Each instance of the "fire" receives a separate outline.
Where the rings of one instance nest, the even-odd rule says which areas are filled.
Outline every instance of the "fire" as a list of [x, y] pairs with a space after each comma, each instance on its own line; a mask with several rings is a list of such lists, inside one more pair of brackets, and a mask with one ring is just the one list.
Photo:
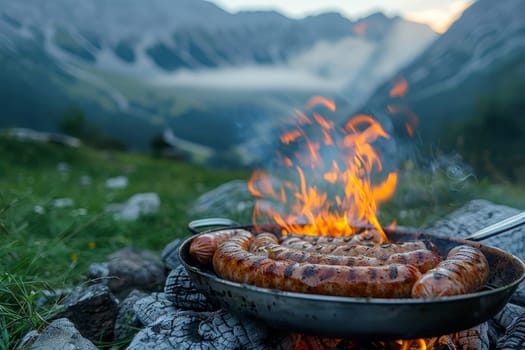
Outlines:
[[390, 91], [390, 97], [400, 97], [405, 95], [408, 90], [408, 83], [404, 78], [400, 78], [400, 79], [396, 81], [394, 85]]
[[293, 345], [292, 350], [313, 350], [342, 349], [360, 349], [364, 348], [382, 350], [425, 350], [433, 348], [437, 344], [445, 346], [442, 348], [452, 349], [456, 349], [452, 342], [443, 342], [441, 338], [451, 338], [448, 336], [444, 336], [439, 338], [404, 340], [386, 341], [374, 341], [366, 342], [348, 339], [327, 338], [300, 334], [293, 334]]
[[357, 227], [372, 227], [384, 235], [381, 242], [388, 240], [376, 215], [378, 205], [393, 196], [397, 182], [397, 173], [391, 172], [378, 181], [377, 177], [383, 170], [379, 152], [371, 145], [381, 139], [388, 139], [389, 135], [378, 122], [368, 115], [357, 115], [341, 126], [337, 126], [333, 121], [313, 110], [323, 108], [330, 112], [335, 112], [336, 107], [334, 102], [321, 97], [314, 97], [307, 104], [308, 113], [296, 111], [294, 129], [286, 131], [280, 138], [284, 149], [277, 155], [281, 167], [271, 174], [261, 170], [254, 171], [248, 183], [249, 191], [258, 199], [254, 212], [254, 222], [271, 220], [283, 227], [283, 234], [291, 232], [315, 235], [341, 236], [354, 234]]
[[364, 22], [363, 22], [356, 24], [352, 29], [352, 30], [355, 34], [359, 36], [363, 36], [366, 33], [368, 25]]

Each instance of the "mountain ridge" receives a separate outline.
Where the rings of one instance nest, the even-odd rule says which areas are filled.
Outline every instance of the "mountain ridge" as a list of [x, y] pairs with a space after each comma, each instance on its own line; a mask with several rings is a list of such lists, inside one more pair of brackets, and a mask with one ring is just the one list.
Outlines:
[[[217, 149], [224, 153], [237, 153], [255, 138], [271, 137], [275, 123], [293, 107], [302, 106], [311, 95], [325, 94], [340, 97], [348, 93], [342, 90], [359, 70], [368, 70], [374, 72], [365, 84], [352, 86], [352, 103], [357, 103], [392, 70], [415, 55], [437, 36], [427, 26], [419, 25], [409, 28], [403, 25], [409, 23], [397, 17], [391, 18], [381, 14], [373, 14], [367, 19], [352, 21], [338, 13], [325, 13], [300, 19], [291, 19], [277, 12], [253, 11], [232, 14], [202, 0], [151, 0], [145, 12], [143, 0], [116, 1], [86, 0], [80, 3], [72, 0], [22, 1], [0, 0], [0, 60], [9, 61], [10, 71], [0, 65], [0, 78], [16, 90], [0, 89], [0, 100], [10, 100], [9, 109], [4, 110], [0, 126], [38, 127], [46, 131], [55, 131], [64, 110], [71, 107], [82, 109], [90, 122], [126, 142], [133, 149], [146, 149], [153, 136], [171, 127], [177, 137]], [[214, 131], [205, 130], [197, 125], [206, 120], [213, 120]], [[404, 39], [407, 32], [414, 33], [419, 39], [409, 43]], [[209, 87], [207, 73], [219, 84]], [[198, 86], [185, 84], [202, 78], [203, 83]], [[388, 47], [391, 41], [401, 46], [398, 51]], [[38, 111], [30, 110], [33, 102], [42, 106]], [[17, 60], [17, 55], [23, 55], [24, 66]], [[262, 81], [271, 83], [261, 88], [258, 84]], [[243, 82], [237, 83], [229, 71]], [[169, 83], [157, 83], [158, 77]], [[403, 45], [409, 45], [411, 50], [403, 50]]]

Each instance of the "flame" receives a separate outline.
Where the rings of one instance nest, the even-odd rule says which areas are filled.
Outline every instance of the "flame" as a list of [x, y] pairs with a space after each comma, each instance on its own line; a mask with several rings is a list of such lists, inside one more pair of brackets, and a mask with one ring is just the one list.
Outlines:
[[[261, 170], [254, 171], [248, 183], [248, 188], [257, 201], [254, 212], [254, 222], [271, 220], [283, 227], [283, 234], [291, 232], [315, 235], [341, 236], [355, 234], [357, 226], [372, 226], [383, 235], [381, 242], [388, 241], [376, 215], [378, 205], [393, 196], [397, 182], [397, 174], [393, 172], [387, 174], [381, 182], [375, 179], [383, 170], [379, 152], [373, 148], [372, 143], [390, 137], [379, 123], [368, 115], [356, 115], [342, 126], [338, 126], [332, 121], [312, 109], [323, 108], [335, 113], [335, 103], [322, 97], [314, 97], [308, 103], [309, 115], [295, 110], [295, 129], [287, 131], [280, 137], [284, 150], [278, 154], [280, 163], [284, 166], [271, 174]], [[279, 205], [269, 205], [273, 202]]]
[[403, 78], [399, 78], [394, 84], [394, 85], [390, 91], [390, 97], [401, 97], [405, 95], [408, 90], [408, 82]]
[[359, 36], [363, 36], [366, 33], [368, 25], [364, 22], [363, 22], [356, 24], [352, 29], [352, 30], [355, 34]]
[[[291, 335], [292, 341], [292, 350], [314, 350], [343, 349], [360, 349], [365, 348], [391, 350], [426, 350], [432, 348], [437, 342], [441, 343], [438, 338], [406, 340], [382, 341], [376, 341], [366, 342], [349, 339], [345, 339], [329, 338], [295, 333]], [[456, 349], [453, 343], [446, 343], [447, 348]]]

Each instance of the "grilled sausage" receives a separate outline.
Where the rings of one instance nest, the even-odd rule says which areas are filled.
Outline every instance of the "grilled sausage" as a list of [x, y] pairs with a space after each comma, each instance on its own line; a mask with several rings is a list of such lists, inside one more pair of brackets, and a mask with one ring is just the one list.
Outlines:
[[273, 288], [288, 291], [317, 294], [358, 297], [399, 298], [409, 297], [412, 285], [420, 276], [420, 272], [412, 265], [393, 264], [385, 266], [355, 266], [355, 267], [299, 263], [287, 260], [278, 261], [254, 254], [248, 250], [253, 237], [248, 235], [237, 235], [232, 237], [218, 247], [213, 258], [213, 266], [216, 273], [223, 278], [236, 282], [250, 284], [265, 288]]
[[250, 251], [258, 255], [265, 256], [271, 259], [278, 260], [289, 260], [301, 263], [305, 262], [313, 264], [338, 265], [343, 266], [376, 266], [385, 265], [385, 262], [374, 258], [359, 256], [341, 256], [321, 254], [306, 251], [298, 249], [290, 248], [278, 244], [279, 240], [276, 236], [270, 233], [263, 232], [257, 235], [250, 246]]
[[466, 245], [460, 245], [450, 250], [445, 260], [440, 263], [437, 267], [426, 272], [414, 285], [412, 291], [413, 298], [432, 298], [436, 297], [457, 295], [474, 292], [480, 289], [487, 283], [489, 276], [489, 265], [487, 259], [480, 250], [472, 246]]
[[397, 253], [390, 256], [386, 261], [386, 262], [390, 264], [395, 263], [404, 264], [408, 264], [416, 266], [420, 272], [424, 273], [433, 268], [437, 266], [442, 260], [439, 254], [435, 251], [423, 249], [416, 250], [404, 253]]
[[195, 238], [192, 242], [189, 249], [189, 253], [195, 260], [201, 264], [206, 265], [211, 264], [213, 255], [220, 244], [235, 235], [240, 234], [245, 234], [250, 232], [242, 229], [226, 229], [228, 230], [223, 230], [202, 234]]
[[276, 236], [270, 233], [261, 233], [256, 236], [249, 249], [256, 254], [263, 255], [275, 260], [288, 260], [318, 264], [350, 266], [375, 266], [393, 264], [408, 264], [416, 266], [423, 273], [434, 267], [442, 261], [437, 252], [421, 249], [403, 253], [397, 253], [390, 256], [386, 259], [381, 259], [364, 256], [344, 256], [328, 254], [321, 254], [287, 247], [277, 244], [278, 240]]
[[298, 238], [291, 238], [288, 240], [283, 241], [282, 245], [285, 246], [296, 249], [301, 249], [310, 252], [315, 252], [321, 254], [325, 254], [349, 256], [365, 256], [383, 260], [387, 260], [390, 256], [394, 254], [411, 252], [411, 251], [424, 249], [437, 252], [436, 246], [427, 240], [422, 240], [399, 243], [385, 243], [375, 246], [372, 244], [342, 244], [340, 239], [336, 243], [305, 241]]
[[282, 245], [287, 245], [297, 243], [299, 244], [308, 242], [313, 245], [331, 243], [341, 245], [369, 245], [373, 246], [376, 243], [380, 242], [382, 236], [377, 230], [366, 230], [366, 231], [349, 236], [340, 236], [336, 237], [330, 236], [316, 236], [293, 233], [289, 233], [284, 236], [282, 240]]

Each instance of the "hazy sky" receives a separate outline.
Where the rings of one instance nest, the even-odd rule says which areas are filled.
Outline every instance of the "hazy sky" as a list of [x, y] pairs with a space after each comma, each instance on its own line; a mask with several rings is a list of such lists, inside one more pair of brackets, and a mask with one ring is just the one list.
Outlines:
[[474, 0], [368, 0], [364, 1], [350, 0], [229, 0], [209, 0], [232, 12], [250, 9], [274, 9], [292, 17], [303, 17], [306, 15], [335, 10], [342, 13], [351, 19], [355, 19], [361, 16], [380, 10], [390, 15], [400, 15], [408, 19], [429, 24], [435, 30], [442, 33], [464, 9], [474, 2]]

